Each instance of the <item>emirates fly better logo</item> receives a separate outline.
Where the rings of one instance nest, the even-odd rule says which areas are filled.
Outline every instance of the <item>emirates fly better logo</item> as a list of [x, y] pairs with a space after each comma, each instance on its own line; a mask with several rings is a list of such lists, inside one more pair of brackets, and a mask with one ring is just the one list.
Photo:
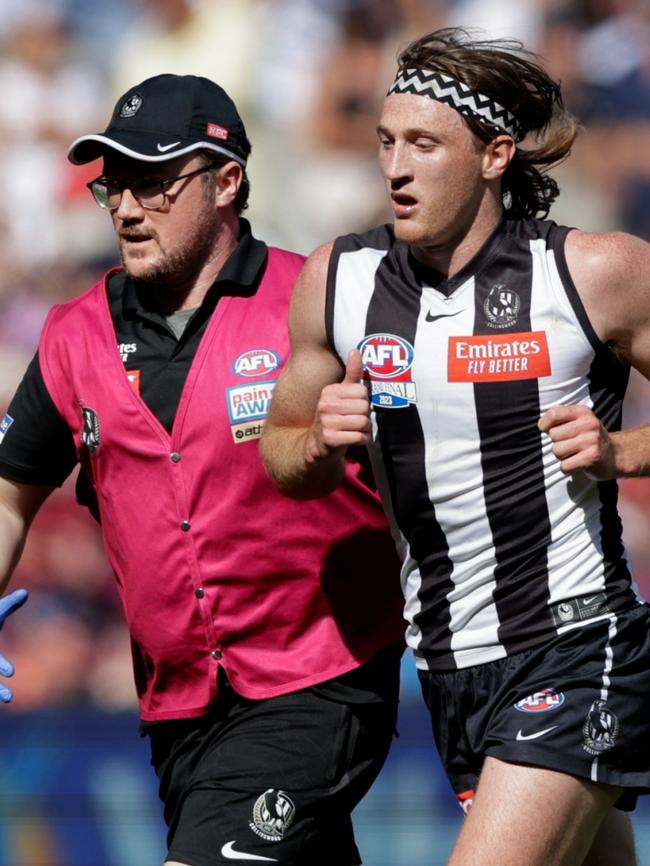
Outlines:
[[539, 378], [551, 375], [550, 357], [545, 331], [534, 331], [499, 335], [472, 335], [464, 337], [450, 337], [448, 349], [448, 378], [450, 382], [488, 382]]
[[370, 385], [370, 401], [373, 406], [392, 409], [403, 408], [416, 401], [416, 390], [410, 373], [414, 358], [414, 351], [412, 345], [401, 337], [390, 334], [380, 333], [368, 336], [358, 344], [364, 371], [364, 378]]

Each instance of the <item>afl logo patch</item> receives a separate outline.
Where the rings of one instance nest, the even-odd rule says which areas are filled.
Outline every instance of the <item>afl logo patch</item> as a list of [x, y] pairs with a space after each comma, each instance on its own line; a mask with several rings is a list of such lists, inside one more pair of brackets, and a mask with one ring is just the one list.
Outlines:
[[267, 375], [278, 368], [281, 359], [279, 355], [272, 351], [267, 349], [251, 349], [239, 355], [232, 364], [232, 370], [236, 375], [248, 377], [255, 377], [263, 375]]
[[259, 836], [269, 841], [280, 841], [292, 823], [295, 815], [295, 806], [291, 799], [284, 791], [270, 788], [266, 790], [256, 801], [253, 808], [253, 820], [249, 824], [250, 828]]
[[367, 336], [358, 345], [364, 370], [364, 378], [369, 384], [370, 400], [371, 406], [391, 409], [404, 408], [416, 401], [416, 391], [411, 375], [411, 369], [414, 359], [414, 348], [408, 341], [396, 335], [380, 333]]
[[374, 334], [367, 337], [358, 345], [363, 366], [371, 378], [384, 379], [402, 379], [412, 366], [414, 355], [413, 347], [405, 340], [397, 336], [389, 334]]
[[496, 329], [503, 329], [516, 324], [520, 312], [521, 302], [518, 294], [504, 285], [498, 284], [491, 289], [484, 303], [484, 311], [487, 324]]
[[551, 688], [545, 688], [521, 700], [514, 704], [514, 708], [520, 712], [533, 713], [545, 712], [556, 709], [564, 703], [565, 697], [563, 693]]
[[126, 118], [134, 116], [139, 110], [143, 103], [142, 97], [138, 94], [134, 92], [121, 106], [119, 112], [119, 117]]

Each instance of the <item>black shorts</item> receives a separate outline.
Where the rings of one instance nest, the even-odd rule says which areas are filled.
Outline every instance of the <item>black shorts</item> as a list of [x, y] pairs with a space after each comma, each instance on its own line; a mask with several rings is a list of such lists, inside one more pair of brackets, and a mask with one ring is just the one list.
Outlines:
[[363, 667], [323, 684], [283, 696], [259, 701], [243, 699], [226, 684], [213, 714], [197, 719], [159, 723], [143, 726], [151, 741], [152, 763], [158, 775], [168, 828], [168, 859], [192, 866], [226, 866], [234, 860], [268, 861], [287, 866], [351, 866], [362, 862], [353, 835], [350, 813], [370, 787], [384, 763], [396, 727], [401, 647], [385, 649]]
[[418, 672], [424, 696], [431, 713], [434, 737], [451, 785], [465, 811], [470, 804], [486, 754], [509, 762], [539, 766], [626, 789], [616, 805], [623, 809], [634, 809], [637, 794], [650, 792], [650, 613], [647, 604], [564, 633], [544, 645], [495, 662], [451, 672]]

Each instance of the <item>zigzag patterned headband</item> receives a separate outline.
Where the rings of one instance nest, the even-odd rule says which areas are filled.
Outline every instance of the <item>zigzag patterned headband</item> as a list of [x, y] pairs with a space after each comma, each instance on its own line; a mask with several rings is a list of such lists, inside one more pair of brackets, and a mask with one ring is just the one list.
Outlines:
[[396, 77], [387, 94], [407, 93], [429, 97], [446, 104], [460, 113], [493, 126], [512, 137], [517, 142], [522, 141], [526, 134], [513, 114], [493, 99], [476, 91], [459, 81], [443, 73], [415, 68], [399, 69]]

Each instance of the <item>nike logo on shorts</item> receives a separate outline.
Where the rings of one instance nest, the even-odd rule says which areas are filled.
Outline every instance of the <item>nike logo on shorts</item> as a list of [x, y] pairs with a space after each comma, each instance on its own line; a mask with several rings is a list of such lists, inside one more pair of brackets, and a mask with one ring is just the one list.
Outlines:
[[554, 726], [529, 734], [524, 734], [520, 729], [517, 733], [516, 740], [523, 741], [537, 739], [549, 733], [553, 730], [559, 726], [555, 725]]
[[157, 143], [157, 148], [159, 152], [165, 152], [177, 146], [182, 142], [178, 141], [167, 145], [163, 145], [159, 143]]
[[234, 860], [278, 862], [276, 858], [272, 858], [259, 855], [256, 855], [234, 850], [235, 840], [234, 840], [222, 845], [221, 854], [224, 858]]

